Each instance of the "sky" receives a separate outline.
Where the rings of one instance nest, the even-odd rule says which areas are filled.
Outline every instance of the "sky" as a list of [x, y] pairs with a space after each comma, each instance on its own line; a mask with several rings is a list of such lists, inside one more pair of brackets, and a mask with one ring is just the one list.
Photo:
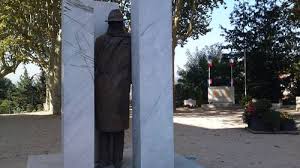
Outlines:
[[226, 4], [226, 9], [222, 6], [217, 9], [214, 10], [212, 14], [212, 20], [210, 26], [209, 26], [212, 30], [206, 34], [207, 35], [202, 36], [197, 40], [190, 39], [186, 45], [183, 48], [179, 46], [175, 49], [175, 73], [177, 72], [178, 68], [178, 67], [183, 68], [187, 60], [186, 53], [187, 50], [189, 50], [193, 53], [196, 49], [197, 47], [200, 49], [205, 48], [203, 47], [208, 46], [217, 43], [223, 43], [225, 42], [225, 38], [221, 36], [223, 32], [220, 26], [222, 25], [222, 26], [226, 28], [230, 28], [231, 27], [229, 18], [230, 14], [233, 10], [234, 6], [234, 0], [225, 0]]
[[[224, 43], [225, 39], [221, 35], [222, 31], [220, 27], [220, 25], [221, 25], [226, 28], [230, 28], [230, 23], [229, 18], [230, 14], [233, 10], [234, 4], [234, 0], [225, 0], [226, 4], [226, 9], [222, 6], [217, 9], [214, 9], [213, 13], [212, 14], [212, 20], [210, 26], [211, 29], [212, 27], [212, 31], [208, 33], [204, 36], [200, 36], [199, 40], [195, 40], [189, 39], [186, 45], [183, 47], [178, 46], [175, 50], [175, 74], [177, 74], [178, 67], [183, 68], [187, 60], [186, 53], [187, 50], [189, 50], [193, 53], [197, 47], [200, 49], [207, 45], [211, 45], [217, 43]], [[11, 79], [13, 83], [17, 83], [21, 74], [24, 72], [24, 67], [26, 67], [30, 76], [32, 76], [40, 72], [39, 67], [33, 64], [28, 64], [26, 65], [21, 65], [17, 68], [16, 73], [12, 73], [6, 76], [7, 78]]]
[[15, 84], [19, 81], [20, 76], [24, 73], [25, 68], [25, 66], [28, 72], [28, 75], [31, 77], [36, 74], [40, 73], [40, 68], [36, 65], [32, 64], [28, 64], [26, 65], [23, 64], [19, 65], [16, 71], [16, 73], [11, 73], [6, 76], [8, 78]]

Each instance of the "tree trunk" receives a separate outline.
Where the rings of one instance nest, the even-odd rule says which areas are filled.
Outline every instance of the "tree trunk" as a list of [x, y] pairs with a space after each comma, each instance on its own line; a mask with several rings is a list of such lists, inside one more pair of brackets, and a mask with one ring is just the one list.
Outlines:
[[[48, 76], [46, 76], [46, 97], [45, 101], [43, 105], [43, 110], [46, 111], [50, 111], [50, 103], [51, 105], [50, 100], [50, 91], [48, 85]], [[48, 72], [47, 70], [46, 72]]]
[[50, 58], [50, 63], [48, 79], [47, 83], [48, 89], [49, 90], [47, 96], [49, 96], [48, 99], [49, 103], [49, 109], [52, 113], [56, 115], [60, 115], [61, 113], [61, 71], [60, 60], [60, 56], [56, 55], [54, 58], [54, 56]]
[[61, 65], [61, 58], [60, 49], [56, 47], [49, 58], [49, 64], [46, 70], [47, 74], [46, 79], [46, 103], [45, 110], [49, 111], [56, 115], [60, 115], [61, 113]]

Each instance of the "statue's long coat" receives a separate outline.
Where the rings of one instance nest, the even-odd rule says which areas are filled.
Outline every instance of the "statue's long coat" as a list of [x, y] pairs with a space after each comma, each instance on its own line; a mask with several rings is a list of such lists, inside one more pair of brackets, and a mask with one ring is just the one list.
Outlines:
[[115, 132], [122, 131], [129, 128], [129, 96], [131, 80], [131, 42], [129, 34], [112, 34], [106, 33], [96, 39], [95, 48], [95, 115], [96, 129], [100, 131], [109, 132]]

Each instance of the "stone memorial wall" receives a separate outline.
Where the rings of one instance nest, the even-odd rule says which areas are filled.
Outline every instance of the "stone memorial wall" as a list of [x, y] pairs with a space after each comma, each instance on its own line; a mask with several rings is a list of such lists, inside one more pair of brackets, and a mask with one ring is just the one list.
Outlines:
[[217, 86], [213, 87], [209, 87], [208, 90], [208, 102], [214, 104], [230, 103], [235, 104], [235, 96], [234, 87], [220, 86]]

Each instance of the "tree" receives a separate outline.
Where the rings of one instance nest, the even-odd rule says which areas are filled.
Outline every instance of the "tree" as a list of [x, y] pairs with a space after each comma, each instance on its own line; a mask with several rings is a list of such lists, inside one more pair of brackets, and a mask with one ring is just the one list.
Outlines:
[[34, 110], [43, 110], [43, 105], [42, 105], [45, 101], [46, 90], [45, 77], [45, 76], [43, 72], [38, 77], [34, 74], [31, 78], [29, 75], [27, 69], [25, 69], [24, 73], [20, 76], [20, 80], [17, 84], [17, 86], [14, 85], [10, 80], [6, 78], [0, 79], [0, 113], [14, 113], [23, 111], [27, 111], [30, 112]]
[[47, 102], [51, 105], [49, 109], [55, 113], [60, 113], [60, 106], [61, 99], [60, 95], [61, 75], [61, 70], [60, 66], [61, 62], [60, 37], [61, 17], [61, 0], [46, 0], [42, 1], [28, 0], [24, 1], [18, 0], [13, 1], [9, 0], [2, 0], [2, 5], [0, 7], [0, 37], [1, 41], [0, 50], [0, 78], [11, 72], [13, 72], [21, 62], [25, 63], [30, 62], [37, 64], [46, 72], [47, 94]]
[[11, 90], [15, 87], [13, 83], [11, 82], [12, 81], [6, 78], [2, 78], [2, 80], [0, 77], [0, 101], [6, 99], [8, 99], [10, 95], [9, 95]]
[[44, 71], [42, 69], [40, 74], [37, 79], [36, 77], [33, 81], [33, 87], [34, 95], [33, 103], [34, 107], [38, 110], [43, 110], [43, 103], [45, 102], [46, 98], [46, 76]]
[[[18, 58], [16, 57], [14, 57], [10, 54], [6, 53], [2, 51], [0, 51], [0, 79], [2, 79], [7, 75], [10, 73], [15, 72], [15, 71], [19, 65], [22, 61], [18, 60]], [[0, 42], [0, 43], [5, 41], [4, 40]], [[2, 45], [1, 43], [0, 46]]]
[[33, 106], [33, 99], [35, 95], [34, 94], [33, 90], [33, 86], [31, 78], [29, 76], [26, 67], [24, 73], [20, 76], [20, 80], [17, 84], [17, 87], [15, 95], [16, 101], [19, 106], [23, 110], [27, 110], [26, 108], [29, 104], [29, 106]]
[[286, 0], [256, 0], [255, 4], [251, 5], [247, 2], [243, 3], [239, 2], [235, 7], [230, 18], [231, 24], [235, 27], [232, 29], [227, 29], [223, 28], [226, 41], [230, 43], [228, 46], [232, 51], [241, 53], [239, 57], [243, 57], [243, 52], [246, 51], [247, 59], [247, 65], [248, 89], [251, 96], [258, 98], [268, 98], [274, 101], [278, 101], [281, 96], [281, 90], [280, 85], [281, 81], [279, 76], [287, 72], [286, 69], [288, 69], [299, 56], [299, 32], [299, 22], [295, 17], [292, 11], [294, 8], [294, 2]]
[[207, 46], [201, 50], [196, 49], [195, 53], [191, 54], [191, 52], [187, 51], [188, 60], [185, 66], [185, 69], [179, 69], [178, 72], [179, 77], [177, 86], [175, 86], [176, 90], [176, 103], [181, 102], [185, 99], [191, 98], [197, 101], [198, 106], [203, 103], [207, 103], [208, 77], [208, 65], [207, 61], [209, 57], [213, 62], [213, 67], [211, 73], [212, 73], [213, 83], [214, 86], [230, 86], [230, 77], [229, 58], [221, 55], [222, 48], [221, 44], [215, 44], [211, 46]]
[[9, 79], [5, 78], [0, 79], [0, 113], [13, 113], [16, 103], [12, 101], [14, 100], [13, 97], [14, 92], [16, 89], [15, 85]]
[[45, 77], [43, 71], [42, 72], [40, 76], [36, 76], [38, 75], [36, 74], [31, 77], [28, 74], [27, 69], [25, 69], [24, 73], [20, 76], [20, 80], [17, 84], [17, 85], [16, 89], [12, 92], [13, 99], [10, 101], [14, 100], [16, 105], [22, 110], [25, 111], [30, 112], [34, 110], [42, 110], [42, 104], [44, 103], [46, 94], [46, 90]]
[[[0, 78], [11, 72], [14, 72], [18, 65], [23, 62], [32, 62], [38, 64], [46, 73], [47, 93], [47, 97], [46, 101], [50, 106], [49, 110], [60, 114], [61, 100], [60, 88], [61, 84], [61, 58], [60, 39], [61, 17], [61, 0], [46, 0], [42, 1], [30, 0], [25, 1], [17, 0], [13, 1], [9, 0], [2, 0], [2, 5], [0, 7], [0, 37], [1, 41], [0, 50]], [[196, 39], [201, 35], [209, 31], [210, 14], [213, 8], [218, 6], [223, 0], [188, 1], [178, 0], [173, 0], [173, 52], [177, 44], [184, 45], [189, 37]], [[105, 0], [119, 3], [122, 10], [126, 13], [126, 17], [130, 19], [130, 0]]]

